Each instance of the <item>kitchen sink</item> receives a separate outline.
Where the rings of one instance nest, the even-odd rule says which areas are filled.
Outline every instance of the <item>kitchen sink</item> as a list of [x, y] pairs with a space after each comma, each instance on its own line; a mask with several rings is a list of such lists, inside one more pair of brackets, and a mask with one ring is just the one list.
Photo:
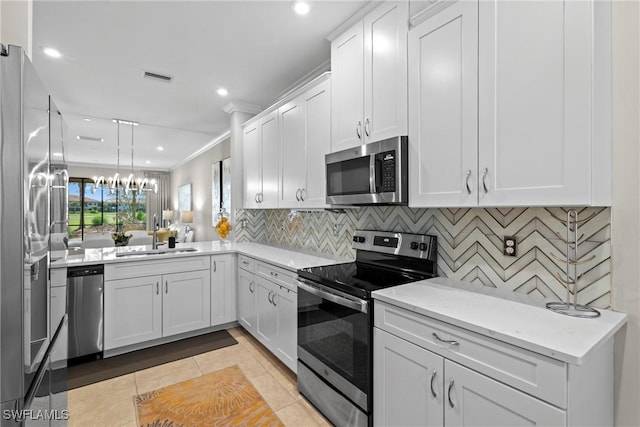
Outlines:
[[116, 257], [121, 257], [143, 255], [151, 255], [172, 253], [191, 252], [197, 251], [197, 249], [188, 247], [186, 248], [164, 248], [145, 250], [132, 250], [124, 252], [120, 252], [116, 253]]

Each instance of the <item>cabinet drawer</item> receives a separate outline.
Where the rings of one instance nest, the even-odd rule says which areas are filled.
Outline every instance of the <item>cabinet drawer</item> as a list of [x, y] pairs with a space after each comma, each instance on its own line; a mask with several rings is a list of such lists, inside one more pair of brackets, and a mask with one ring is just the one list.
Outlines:
[[565, 363], [464, 329], [375, 300], [374, 320], [375, 326], [468, 367], [566, 410], [567, 404], [567, 393], [566, 384], [567, 372]]
[[238, 255], [238, 267], [247, 271], [251, 272], [255, 272], [256, 270], [256, 266], [257, 262], [255, 259], [248, 257], [244, 255]]
[[281, 286], [283, 286], [297, 293], [296, 273], [268, 264], [261, 262], [257, 262], [257, 274]]
[[210, 269], [210, 256], [200, 256], [198, 257], [182, 257], [178, 259], [167, 260], [166, 258], [162, 259], [147, 261], [129, 261], [105, 265], [104, 276], [104, 281], [128, 278], [180, 272], [192, 271]]

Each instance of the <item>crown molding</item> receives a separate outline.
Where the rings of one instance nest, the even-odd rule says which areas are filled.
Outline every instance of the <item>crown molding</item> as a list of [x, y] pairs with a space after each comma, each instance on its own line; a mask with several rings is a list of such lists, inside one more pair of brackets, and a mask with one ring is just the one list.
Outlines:
[[226, 139], [230, 137], [230, 130], [228, 130], [223, 133], [198, 150], [193, 153], [189, 156], [172, 167], [171, 166], [171, 171], [173, 171], [185, 164], [191, 160], [199, 156], [220, 143]]
[[235, 112], [242, 112], [252, 114], [258, 114], [264, 109], [260, 106], [239, 101], [233, 101], [226, 105], [223, 109], [226, 113], [231, 114]]

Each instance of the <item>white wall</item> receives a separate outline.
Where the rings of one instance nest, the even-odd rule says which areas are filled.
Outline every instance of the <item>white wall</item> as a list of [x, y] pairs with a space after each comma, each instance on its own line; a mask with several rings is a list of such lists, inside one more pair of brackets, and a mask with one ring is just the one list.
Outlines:
[[612, 8], [613, 48], [613, 189], [612, 224], [612, 301], [614, 310], [628, 313], [629, 317], [627, 327], [616, 335], [615, 352], [615, 404], [616, 426], [640, 426], [640, 293], [640, 157], [639, 144], [640, 140], [639, 123], [640, 118], [639, 63], [640, 35], [638, 29], [640, 25], [640, 10], [638, 2], [615, 0]]
[[[171, 197], [174, 212], [178, 215], [178, 187], [185, 184], [191, 183], [191, 199], [194, 222], [190, 225], [195, 231], [195, 241], [204, 241], [219, 240], [213, 226], [212, 203], [212, 165], [230, 156], [230, 139], [225, 139], [197, 157], [183, 164], [171, 171], [171, 180], [172, 186]], [[231, 182], [232, 188], [236, 185]]]
[[8, 1], [4, 0], [0, 2], [0, 42], [6, 46], [10, 44], [22, 47], [28, 57], [32, 58], [32, 27], [33, 5], [32, 0]]

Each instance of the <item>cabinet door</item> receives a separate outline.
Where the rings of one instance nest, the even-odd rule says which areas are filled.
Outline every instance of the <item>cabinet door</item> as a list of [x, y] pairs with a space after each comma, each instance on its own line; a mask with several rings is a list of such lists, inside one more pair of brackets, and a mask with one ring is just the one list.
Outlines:
[[210, 305], [211, 301], [211, 279], [209, 270], [196, 271], [163, 275], [163, 337], [208, 327], [211, 323]]
[[219, 325], [225, 323], [237, 320], [236, 309], [235, 256], [230, 254], [224, 255], [211, 256], [211, 326]]
[[254, 274], [242, 269], [238, 269], [238, 298], [237, 302], [238, 320], [241, 325], [248, 331], [255, 335], [256, 332], [257, 311], [256, 306], [256, 286]]
[[262, 174], [262, 188], [259, 208], [273, 208], [277, 207], [278, 199], [279, 173], [279, 132], [278, 111], [273, 112], [264, 117], [260, 120], [262, 150], [261, 148]]
[[566, 426], [566, 412], [476, 372], [450, 361], [445, 360], [445, 381], [444, 385], [445, 399], [445, 426], [507, 426], [511, 427], [538, 426]]
[[477, 179], [477, 57], [478, 1], [458, 1], [450, 4], [412, 29], [409, 34], [409, 167], [412, 172], [409, 176], [409, 205], [413, 207], [450, 207], [477, 206]]
[[590, 203], [592, 64], [592, 1], [501, 1], [480, 1], [479, 14], [479, 200], [480, 206], [569, 205]]
[[260, 136], [260, 129], [256, 121], [243, 129], [243, 150], [244, 190], [244, 208], [254, 208], [258, 207], [258, 196], [262, 191], [261, 168], [262, 157], [261, 153]]
[[301, 193], [301, 206], [309, 208], [321, 208], [326, 206], [325, 155], [331, 151], [331, 105], [330, 80], [326, 80], [317, 86], [305, 93], [302, 97], [304, 116], [304, 138], [306, 142], [306, 173], [303, 178], [304, 186]]
[[363, 139], [365, 143], [379, 140], [395, 136], [407, 134], [407, 45], [408, 17], [408, 2], [403, 0], [398, 2], [386, 2], [368, 14], [364, 18], [364, 94]]
[[281, 286], [273, 299], [274, 304], [277, 314], [277, 338], [276, 355], [281, 360], [291, 369], [296, 373], [297, 357], [297, 294], [289, 289]]
[[156, 339], [162, 337], [162, 309], [161, 276], [149, 276], [143, 277], [110, 281], [105, 281], [104, 286], [104, 346], [105, 350]]
[[333, 41], [331, 45], [331, 65], [332, 69], [331, 88], [332, 95], [331, 106], [331, 114], [332, 144], [331, 148], [333, 152], [359, 145], [363, 143], [363, 92], [364, 88], [363, 77], [364, 60], [363, 39], [363, 23], [359, 22]]
[[279, 198], [278, 207], [283, 208], [293, 208], [299, 205], [300, 192], [304, 185], [305, 180], [306, 152], [303, 106], [300, 103], [300, 97], [279, 108], [279, 113], [281, 136], [280, 162], [281, 178], [281, 184]]
[[375, 425], [386, 426], [398, 425], [407, 426], [442, 426], [444, 422], [443, 404], [444, 400], [443, 381], [444, 359], [440, 356], [375, 327], [373, 340], [374, 350], [373, 356], [374, 366], [374, 419]]
[[257, 337], [267, 348], [272, 349], [274, 348], [277, 336], [277, 317], [272, 298], [277, 293], [274, 285], [270, 282], [260, 277], [256, 277], [256, 281], [257, 285], [256, 289], [257, 293], [256, 297], [257, 319]]

